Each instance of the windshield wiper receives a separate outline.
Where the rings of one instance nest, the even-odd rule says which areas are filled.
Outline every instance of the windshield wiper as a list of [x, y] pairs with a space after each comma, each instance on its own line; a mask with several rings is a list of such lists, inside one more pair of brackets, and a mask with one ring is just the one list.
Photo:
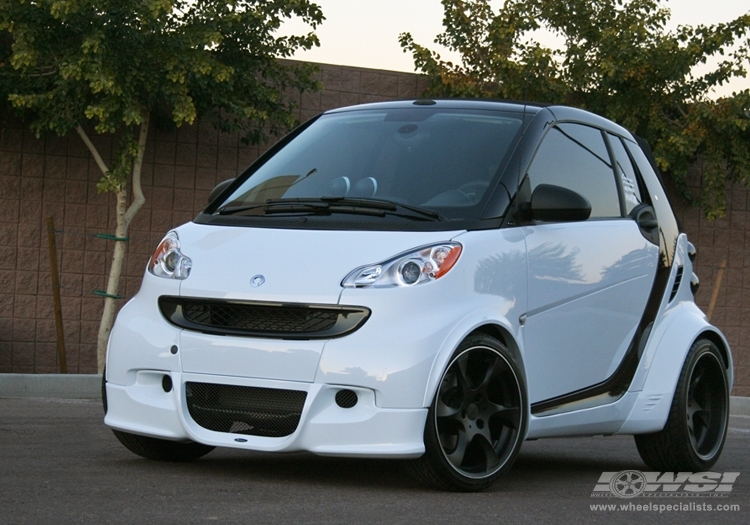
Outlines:
[[[265, 203], [248, 205], [221, 209], [217, 212], [222, 215], [234, 214], [254, 210], [262, 210], [265, 215], [281, 213], [307, 213], [318, 214], [347, 213], [378, 216], [392, 215], [419, 220], [446, 220], [443, 216], [436, 211], [406, 204], [398, 203], [386, 200], [329, 196], [317, 198], [304, 198], [268, 199]], [[408, 213], [398, 210], [406, 210]]]
[[290, 213], [305, 212], [317, 214], [348, 213], [377, 216], [384, 216], [387, 209], [382, 206], [370, 206], [354, 201], [345, 200], [341, 201], [337, 198], [320, 197], [320, 198], [269, 199], [266, 203], [264, 210], [265, 214]]
[[[338, 205], [351, 205], [355, 206], [382, 210], [391, 215], [415, 219], [427, 218], [433, 220], [446, 220], [444, 216], [438, 212], [434, 210], [397, 202], [379, 199], [363, 198], [333, 197], [327, 197], [323, 196], [320, 200], [337, 204]], [[400, 209], [409, 211], [410, 213], [399, 212]]]
[[[223, 215], [235, 214], [259, 209], [265, 215], [284, 213], [306, 213], [321, 214], [335, 212], [345, 212], [379, 216], [385, 216], [385, 211], [383, 206], [361, 206], [356, 202], [347, 202], [342, 206], [339, 202], [332, 203], [329, 198], [303, 198], [269, 199], [264, 203], [219, 209], [218, 214]], [[332, 198], [335, 202], [338, 198]], [[393, 210], [397, 209], [393, 205]], [[390, 209], [390, 206], [385, 209]]]

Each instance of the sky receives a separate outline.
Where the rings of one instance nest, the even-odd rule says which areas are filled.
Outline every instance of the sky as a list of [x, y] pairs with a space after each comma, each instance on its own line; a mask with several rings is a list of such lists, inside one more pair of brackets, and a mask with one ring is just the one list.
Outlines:
[[[410, 32], [417, 43], [440, 52], [433, 42], [436, 35], [442, 32], [443, 9], [440, 0], [314, 0], [321, 8], [326, 19], [316, 30], [322, 45], [309, 51], [297, 53], [295, 59], [321, 63], [343, 65], [398, 71], [415, 72], [410, 54], [403, 52], [398, 42], [398, 35], [403, 32]], [[662, 3], [672, 11], [671, 27], [726, 22], [750, 11], [750, 0], [671, 0]], [[717, 95], [729, 95], [734, 91], [750, 88], [750, 78], [737, 80], [717, 91]], [[289, 22], [284, 32], [301, 32], [309, 30], [302, 23]], [[542, 42], [550, 47], [554, 45], [554, 37], [539, 36]], [[456, 60], [457, 56], [442, 52], [442, 58]], [[493, 0], [492, 4], [497, 8], [502, 5], [503, 0]]]

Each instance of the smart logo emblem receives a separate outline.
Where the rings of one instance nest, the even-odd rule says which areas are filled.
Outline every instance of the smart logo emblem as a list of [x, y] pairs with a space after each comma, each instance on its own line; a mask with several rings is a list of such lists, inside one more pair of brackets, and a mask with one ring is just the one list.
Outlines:
[[251, 286], [256, 288], [261, 286], [265, 282], [265, 278], [263, 275], [259, 274], [254, 276], [253, 276], [250, 281]]

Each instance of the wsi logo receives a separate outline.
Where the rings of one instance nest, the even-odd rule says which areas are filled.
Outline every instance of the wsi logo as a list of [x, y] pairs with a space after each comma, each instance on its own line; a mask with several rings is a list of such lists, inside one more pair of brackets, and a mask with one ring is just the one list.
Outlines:
[[607, 497], [630, 498], [639, 496], [644, 497], [726, 497], [732, 488], [740, 472], [700, 472], [696, 473], [686, 472], [643, 472], [636, 470], [627, 470], [619, 472], [603, 472], [593, 490], [591, 497]]

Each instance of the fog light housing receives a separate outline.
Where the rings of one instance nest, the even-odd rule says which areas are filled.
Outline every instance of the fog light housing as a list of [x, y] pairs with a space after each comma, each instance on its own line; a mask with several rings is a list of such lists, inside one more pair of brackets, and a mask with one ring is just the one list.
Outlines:
[[337, 392], [335, 398], [336, 403], [339, 407], [347, 409], [354, 407], [358, 403], [358, 398], [357, 394], [353, 391], [348, 389], [344, 389]]

